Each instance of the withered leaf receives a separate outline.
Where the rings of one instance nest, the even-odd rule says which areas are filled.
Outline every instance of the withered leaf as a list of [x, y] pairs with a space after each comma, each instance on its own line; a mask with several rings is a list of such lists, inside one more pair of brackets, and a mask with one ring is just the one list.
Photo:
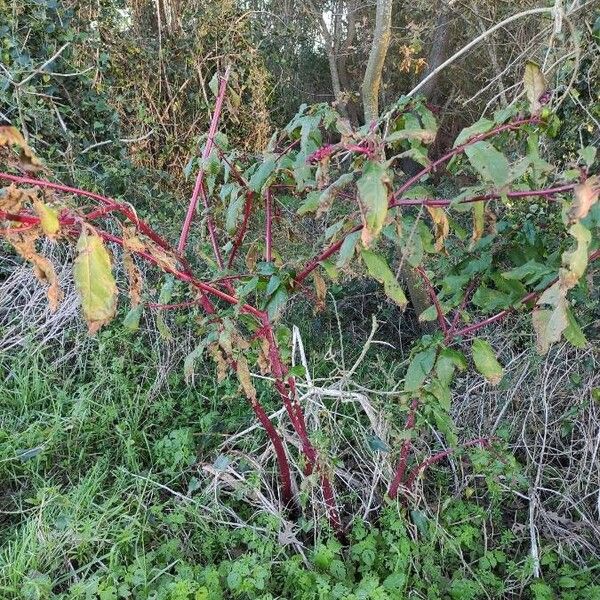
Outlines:
[[19, 165], [26, 171], [38, 171], [43, 168], [42, 162], [36, 157], [21, 133], [14, 126], [0, 126], [0, 146], [17, 146], [20, 151], [20, 161]]
[[63, 297], [63, 293], [59, 285], [56, 273], [52, 264], [49, 260], [37, 252], [35, 244], [38, 234], [37, 230], [24, 230], [26, 231], [11, 234], [7, 236], [7, 240], [21, 257], [31, 263], [33, 266], [35, 276], [42, 282], [49, 285], [47, 292], [50, 310], [54, 313]]

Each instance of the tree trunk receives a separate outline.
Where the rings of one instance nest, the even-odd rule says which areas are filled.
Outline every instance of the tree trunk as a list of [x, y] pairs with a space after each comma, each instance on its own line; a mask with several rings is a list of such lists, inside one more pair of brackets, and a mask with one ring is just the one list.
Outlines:
[[[430, 48], [427, 60], [427, 67], [421, 79], [422, 80], [435, 70], [446, 58], [450, 36], [450, 31], [451, 11], [447, 5], [442, 4], [436, 22], [435, 29]], [[423, 94], [429, 99], [433, 99], [436, 95], [439, 79], [439, 73], [428, 80], [419, 92]]]
[[372, 45], [362, 85], [362, 91], [363, 107], [365, 123], [369, 124], [377, 119], [379, 115], [379, 93], [384, 63], [389, 46], [391, 35], [392, 11], [393, 0], [377, 0], [376, 9], [376, 19]]

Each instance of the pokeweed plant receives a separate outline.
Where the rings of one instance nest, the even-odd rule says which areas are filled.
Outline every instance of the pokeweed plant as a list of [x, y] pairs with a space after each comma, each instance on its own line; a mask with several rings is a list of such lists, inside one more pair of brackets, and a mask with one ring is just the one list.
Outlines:
[[[215, 110], [201, 157], [191, 160], [187, 170], [198, 169], [195, 185], [176, 248], [140, 218], [129, 204], [32, 175], [45, 169], [19, 132], [10, 126], [0, 128], [0, 151], [7, 168], [0, 178], [9, 183], [0, 196], [1, 236], [32, 267], [37, 277], [47, 285], [50, 309], [58, 307], [62, 293], [52, 263], [37, 250], [42, 238], [77, 243], [73, 275], [89, 330], [93, 334], [115, 317], [118, 294], [110, 245], [121, 246], [131, 308], [124, 322], [134, 330], [147, 303], [138, 261], [150, 263], [166, 275], [155, 309], [164, 310], [198, 306], [204, 311], [201, 340], [184, 362], [185, 377], [192, 376], [195, 362], [206, 352], [215, 360], [219, 379], [234, 371], [244, 394], [273, 445], [277, 461], [282, 501], [286, 506], [294, 501], [291, 470], [284, 442], [267, 415], [250, 377], [252, 369], [270, 377], [300, 442], [305, 476], [317, 476], [332, 528], [342, 536], [344, 529], [335, 493], [333, 468], [311, 441], [296, 389], [297, 369], [290, 369], [284, 321], [286, 301], [299, 290], [313, 298], [316, 308], [323, 307], [328, 284], [352, 268], [381, 283], [386, 296], [403, 311], [409, 301], [397, 274], [408, 271], [419, 278], [431, 304], [418, 319], [437, 323], [437, 331], [422, 336], [413, 346], [401, 396], [408, 415], [388, 496], [407, 495], [425, 469], [463, 447], [492, 445], [487, 437], [460, 442], [449, 418], [454, 374], [472, 365], [493, 385], [500, 383], [504, 371], [489, 343], [475, 334], [516, 310], [530, 309], [540, 353], [562, 338], [579, 347], [587, 342], [570, 309], [569, 291], [583, 284], [587, 265], [600, 256], [598, 233], [600, 180], [589, 172], [596, 158], [593, 147], [580, 150], [580, 163], [561, 173], [540, 156], [541, 136], [552, 137], [561, 126], [538, 68], [529, 63], [524, 80], [528, 105], [505, 109], [464, 129], [446, 153], [432, 160], [427, 154], [438, 130], [435, 116], [421, 100], [401, 99], [385, 123], [371, 123], [356, 131], [329, 105], [304, 106], [283, 130], [275, 134], [260, 159], [230, 150], [218, 128], [229, 72], [217, 80]], [[449, 448], [408, 469], [412, 443], [422, 423], [431, 422], [447, 437]], [[202, 261], [193, 261], [185, 253], [196, 213], [201, 211], [213, 257], [202, 251]], [[512, 226], [526, 204], [547, 204], [544, 223]], [[190, 301], [169, 305], [174, 279], [185, 283]], [[449, 195], [438, 197], [434, 179], [442, 171], [451, 175]], [[408, 158], [422, 167], [407, 178], [399, 166]], [[86, 198], [98, 204], [92, 211], [78, 206], [76, 198]], [[298, 220], [312, 225], [301, 230], [317, 233], [298, 236]], [[107, 230], [107, 220], [118, 223], [120, 236]], [[473, 323], [473, 314], [485, 315]]]

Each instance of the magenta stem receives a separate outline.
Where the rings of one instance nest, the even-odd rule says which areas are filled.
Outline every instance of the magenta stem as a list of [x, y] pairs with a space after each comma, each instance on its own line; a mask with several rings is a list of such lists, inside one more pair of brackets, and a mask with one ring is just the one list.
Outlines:
[[[216, 133], [220, 118], [228, 80], [229, 76], [229, 68], [227, 68], [224, 75], [221, 79], [220, 86], [213, 113], [206, 143], [202, 155], [202, 161], [196, 179], [195, 184], [183, 224], [177, 248], [178, 251], [181, 255], [185, 249], [189, 236], [190, 229], [196, 210], [197, 203], [199, 195], [201, 195], [206, 210], [209, 208], [208, 198], [205, 191], [203, 182], [204, 176], [204, 165], [212, 150]], [[215, 228], [210, 215], [207, 214], [207, 224], [215, 258], [220, 268], [223, 269], [223, 264], [220, 249], [217, 241]]]

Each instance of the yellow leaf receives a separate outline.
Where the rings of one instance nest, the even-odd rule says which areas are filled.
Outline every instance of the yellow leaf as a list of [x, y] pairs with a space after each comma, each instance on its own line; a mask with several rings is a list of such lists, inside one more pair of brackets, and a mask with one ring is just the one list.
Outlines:
[[547, 86], [544, 76], [538, 64], [532, 61], [528, 61], [525, 66], [524, 79], [524, 85], [530, 108], [530, 112], [533, 116], [538, 114], [542, 106], [540, 99], [546, 90]]
[[435, 229], [435, 242], [434, 249], [438, 252], [442, 251], [444, 247], [444, 242], [449, 233], [449, 221], [443, 208], [427, 206], [427, 209], [434, 223]]
[[481, 238], [484, 231], [485, 219], [485, 204], [482, 200], [482, 202], [475, 202], [473, 205], [473, 228], [471, 240], [471, 247], [473, 247]]
[[56, 210], [41, 201], [37, 199], [34, 202], [34, 209], [37, 215], [40, 219], [41, 226], [44, 233], [50, 237], [54, 237], [58, 233], [60, 226], [58, 218], [58, 214]]
[[90, 226], [84, 225], [77, 246], [78, 253], [73, 268], [75, 284], [81, 299], [82, 309], [88, 324], [89, 333], [93, 334], [99, 330], [103, 325], [111, 321], [116, 311], [117, 288], [112, 272], [111, 257], [102, 240]]

